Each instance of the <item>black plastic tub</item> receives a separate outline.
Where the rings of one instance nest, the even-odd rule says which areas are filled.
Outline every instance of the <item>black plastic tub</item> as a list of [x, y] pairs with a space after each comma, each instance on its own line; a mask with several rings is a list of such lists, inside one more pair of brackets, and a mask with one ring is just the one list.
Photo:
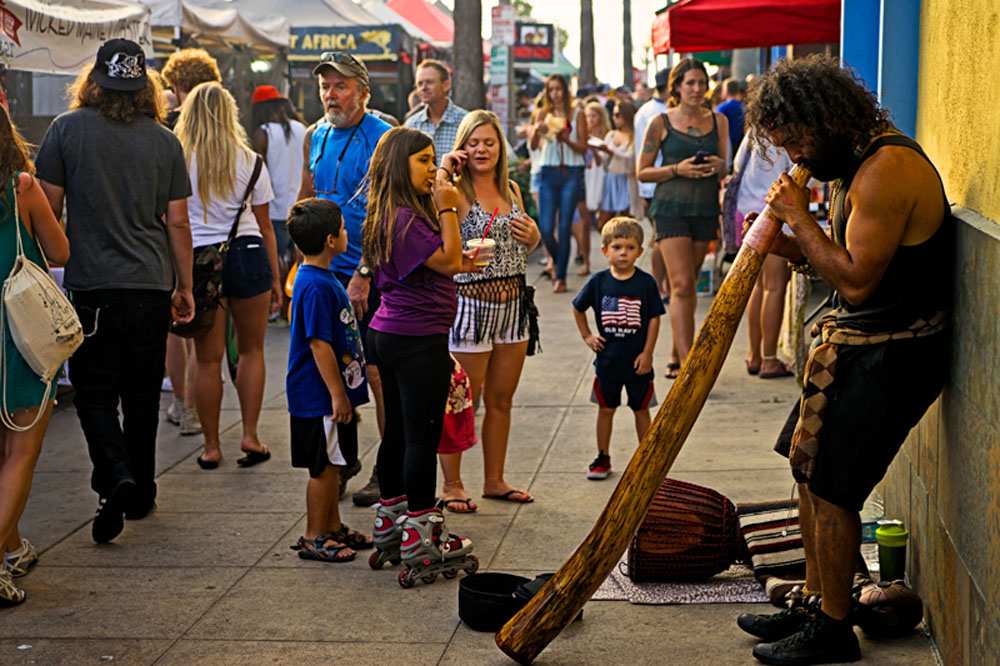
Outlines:
[[515, 594], [519, 587], [530, 582], [529, 578], [505, 573], [486, 572], [469, 575], [462, 578], [459, 585], [459, 616], [468, 627], [476, 631], [493, 632], [498, 630], [524, 605], [525, 601], [517, 598]]

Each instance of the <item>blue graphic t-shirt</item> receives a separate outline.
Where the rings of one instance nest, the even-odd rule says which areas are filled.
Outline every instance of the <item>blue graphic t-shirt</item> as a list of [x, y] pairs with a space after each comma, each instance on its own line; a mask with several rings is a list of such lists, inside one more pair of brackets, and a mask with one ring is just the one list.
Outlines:
[[582, 313], [592, 308], [595, 313], [598, 334], [605, 339], [604, 350], [598, 353], [594, 363], [598, 376], [614, 381], [629, 382], [651, 377], [652, 373], [642, 376], [635, 375], [634, 362], [645, 346], [650, 319], [663, 315], [665, 311], [654, 278], [636, 267], [634, 274], [626, 280], [616, 279], [608, 268], [593, 275], [574, 299], [573, 307]]
[[309, 166], [316, 196], [334, 201], [340, 207], [348, 235], [348, 249], [333, 259], [330, 269], [337, 273], [350, 276], [360, 262], [362, 254], [362, 225], [366, 214], [367, 200], [367, 185], [366, 180], [371, 157], [381, 136], [390, 129], [390, 125], [366, 112], [357, 126], [345, 128], [334, 128], [326, 119], [317, 123], [311, 137]]
[[366, 370], [360, 334], [346, 290], [331, 272], [312, 266], [302, 265], [296, 275], [292, 299], [292, 317], [286, 385], [288, 408], [290, 415], [303, 418], [327, 416], [333, 413], [330, 395], [316, 365], [310, 347], [310, 341], [314, 339], [325, 341], [331, 345], [350, 401], [355, 407], [369, 402], [366, 378]]

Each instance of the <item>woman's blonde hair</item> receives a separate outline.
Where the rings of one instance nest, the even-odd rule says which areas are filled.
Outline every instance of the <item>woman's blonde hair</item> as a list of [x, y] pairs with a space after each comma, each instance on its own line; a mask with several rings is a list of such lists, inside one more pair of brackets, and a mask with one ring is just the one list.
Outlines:
[[[494, 180], [501, 197], [509, 204], [512, 199], [508, 168], [508, 159], [505, 141], [498, 117], [494, 113], [484, 110], [475, 110], [468, 113], [461, 122], [458, 128], [453, 150], [463, 149], [473, 133], [481, 126], [488, 125], [494, 129], [497, 136], [499, 151], [498, 161], [494, 171]], [[472, 180], [472, 174], [467, 161], [463, 167], [458, 187], [469, 202], [473, 202], [477, 199]]]
[[605, 106], [598, 101], [590, 101], [585, 106], [585, 111], [592, 110], [597, 111], [601, 120], [601, 131], [596, 131], [592, 128], [588, 127], [592, 136], [598, 137], [602, 139], [611, 131], [611, 123]]
[[194, 157], [198, 163], [196, 190], [205, 207], [213, 197], [229, 197], [236, 187], [236, 175], [240, 156], [253, 154], [244, 129], [239, 121], [237, 104], [231, 94], [217, 82], [198, 84], [188, 95], [181, 109], [175, 132], [183, 147], [185, 157], [189, 170]]
[[409, 157], [433, 145], [431, 137], [426, 133], [405, 126], [392, 128], [380, 138], [372, 155], [367, 178], [369, 182], [367, 212], [362, 231], [362, 250], [366, 263], [373, 268], [391, 260], [398, 208], [409, 208], [411, 212], [410, 223], [416, 215], [425, 217], [435, 231], [439, 231], [437, 212], [431, 195], [417, 191], [413, 186], [410, 175]]

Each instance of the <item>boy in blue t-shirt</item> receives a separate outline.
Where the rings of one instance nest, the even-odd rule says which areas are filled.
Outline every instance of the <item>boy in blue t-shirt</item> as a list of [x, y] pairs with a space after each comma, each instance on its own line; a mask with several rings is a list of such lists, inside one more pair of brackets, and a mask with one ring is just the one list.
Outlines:
[[[602, 229], [602, 252], [608, 259], [610, 268], [594, 274], [573, 301], [573, 311], [579, 332], [588, 346], [597, 353], [592, 398], [599, 406], [597, 425], [598, 455], [589, 467], [587, 478], [593, 480], [606, 479], [611, 472], [610, 443], [614, 413], [621, 402], [622, 388], [626, 391], [629, 407], [633, 410], [638, 438], [642, 439], [651, 422], [649, 408], [657, 403], [654, 392], [653, 353], [659, 330], [660, 317], [665, 312], [655, 280], [634, 265], [642, 252], [643, 230], [638, 221], [627, 217], [617, 217], [608, 221]], [[598, 333], [593, 334], [588, 324], [586, 310], [594, 308]]]
[[295, 279], [292, 298], [291, 331], [286, 386], [290, 425], [292, 466], [309, 469], [306, 532], [293, 547], [301, 558], [329, 562], [346, 562], [356, 558], [355, 550], [373, 548], [373, 540], [341, 523], [339, 511], [340, 469], [345, 463], [339, 444], [357, 439], [357, 422], [354, 408], [368, 401], [364, 356], [359, 331], [347, 293], [328, 268], [332, 259], [347, 247], [347, 235], [338, 206], [333, 201], [311, 198], [296, 203], [289, 212], [287, 224], [289, 235], [304, 257]]

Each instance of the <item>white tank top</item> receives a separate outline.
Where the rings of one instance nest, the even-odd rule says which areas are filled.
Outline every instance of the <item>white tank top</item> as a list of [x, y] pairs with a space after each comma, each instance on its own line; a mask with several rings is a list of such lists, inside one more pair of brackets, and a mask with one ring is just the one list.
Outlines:
[[303, 165], [303, 146], [306, 129], [302, 123], [291, 119], [290, 123], [291, 129], [290, 136], [286, 139], [283, 127], [278, 123], [268, 123], [261, 126], [267, 136], [268, 144], [266, 159], [274, 196], [269, 207], [270, 218], [274, 220], [287, 220], [288, 210], [297, 200], [300, 187]]

